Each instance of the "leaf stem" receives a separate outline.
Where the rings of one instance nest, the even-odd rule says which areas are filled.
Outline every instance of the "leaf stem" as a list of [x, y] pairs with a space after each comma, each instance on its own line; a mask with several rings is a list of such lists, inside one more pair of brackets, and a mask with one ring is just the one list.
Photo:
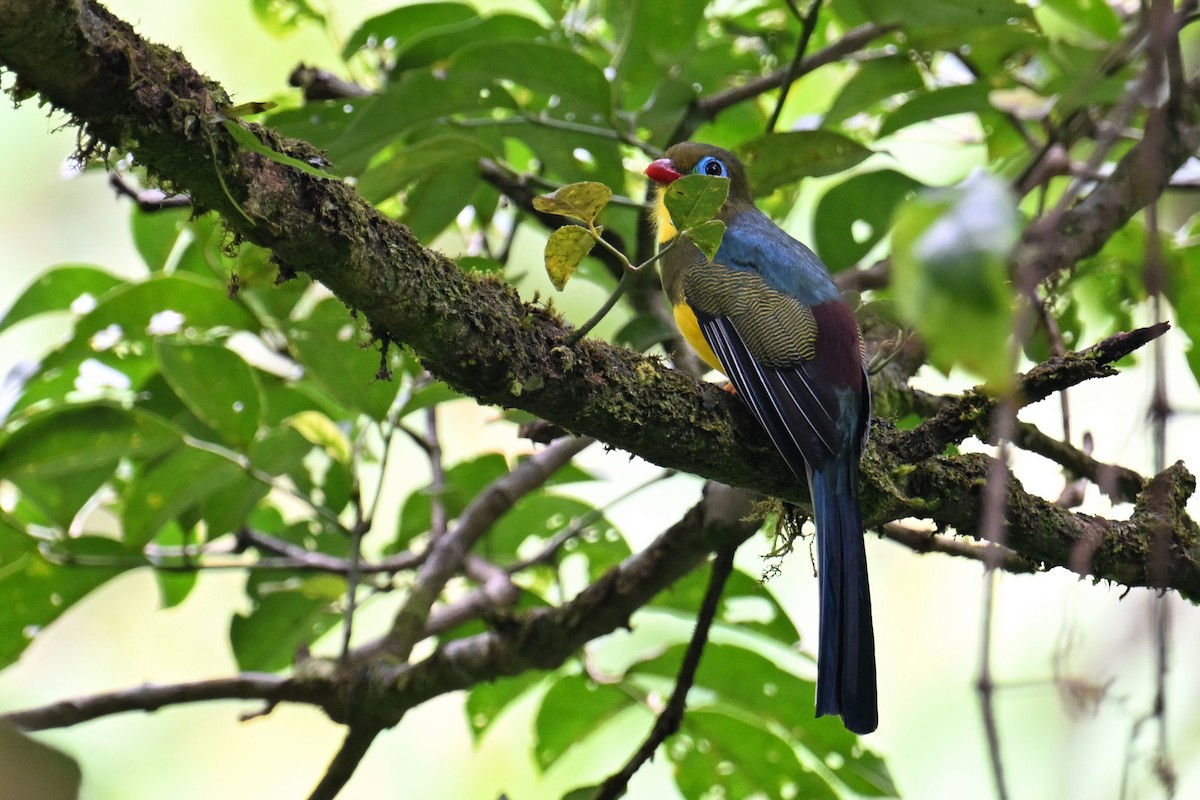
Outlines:
[[631, 266], [623, 274], [615, 289], [599, 310], [576, 331], [566, 338], [566, 346], [572, 346], [578, 342], [600, 322], [614, 306], [627, 289], [630, 276], [635, 273]]

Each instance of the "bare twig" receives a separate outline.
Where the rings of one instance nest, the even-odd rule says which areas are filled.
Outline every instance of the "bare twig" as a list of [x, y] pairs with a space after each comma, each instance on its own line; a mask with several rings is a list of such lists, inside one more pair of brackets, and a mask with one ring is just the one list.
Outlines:
[[272, 674], [244, 673], [233, 677], [162, 686], [151, 685], [68, 700], [36, 708], [0, 715], [0, 720], [26, 731], [37, 731], [72, 726], [98, 718], [131, 711], [153, 712], [168, 706], [218, 700], [262, 700], [270, 702], [290, 701], [322, 705], [322, 696], [328, 693], [321, 687]]
[[119, 195], [131, 198], [142, 212], [153, 212], [176, 208], [191, 208], [192, 200], [188, 195], [180, 193], [169, 194], [159, 189], [139, 189], [130, 184], [120, 172], [114, 171], [109, 173], [109, 184], [116, 190]]
[[1018, 422], [1014, 435], [1013, 443], [1022, 449], [1042, 456], [1064, 467], [1071, 475], [1087, 479], [1097, 485], [1101, 491], [1115, 502], [1133, 502], [1145, 486], [1146, 480], [1137, 472], [1128, 468], [1098, 461], [1085, 450], [1081, 450], [1047, 435], [1031, 423]]
[[940, 535], [934, 531], [922, 531], [900, 523], [892, 522], [880, 526], [879, 531], [886, 538], [903, 545], [919, 553], [935, 552], [995, 564], [997, 568], [1007, 572], [1019, 574], [1039, 571], [1037, 565], [1010, 549], [988, 542], [981, 543]]
[[348, 782], [366, 754], [370, 746], [381, 731], [379, 728], [367, 725], [350, 727], [341, 747], [318, 784], [310, 794], [308, 800], [334, 800]]
[[428, 447], [426, 451], [430, 464], [431, 475], [430, 498], [430, 536], [433, 541], [439, 538], [447, 531], [448, 518], [444, 498], [446, 487], [446, 476], [438, 427], [438, 414], [436, 406], [430, 406], [425, 411], [426, 432], [425, 437]]
[[780, 86], [780, 91], [775, 107], [766, 127], [766, 132], [771, 132], [776, 128], [786, 100], [808, 48], [810, 41], [818, 20], [823, 0], [812, 0], [807, 13], [801, 15], [793, 1], [789, 0], [788, 7], [800, 21], [802, 26], [801, 32], [795, 53]]
[[370, 90], [356, 83], [346, 80], [327, 71], [300, 63], [289, 76], [288, 82], [292, 86], [302, 89], [305, 100], [309, 102], [328, 100], [366, 97], [372, 94]]
[[994, 605], [994, 587], [996, 580], [996, 570], [988, 569], [984, 576], [984, 597], [979, 676], [977, 683], [980, 700], [992, 774], [999, 800], [1006, 800], [1009, 796], [1006, 784], [995, 712], [995, 684], [991, 674], [991, 633]]

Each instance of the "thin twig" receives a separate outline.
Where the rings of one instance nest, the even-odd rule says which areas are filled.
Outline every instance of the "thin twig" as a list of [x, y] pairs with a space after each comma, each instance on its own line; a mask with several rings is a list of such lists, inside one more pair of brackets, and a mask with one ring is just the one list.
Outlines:
[[[328, 572], [332, 574], [347, 574], [351, 568], [348, 560], [317, 551], [313, 551], [262, 532], [244, 528], [238, 532], [239, 540], [261, 551], [275, 553], [285, 557], [294, 569]], [[359, 567], [360, 574], [395, 573], [418, 566], [424, 559], [424, 554], [405, 551], [378, 562], [362, 562]], [[261, 562], [243, 565], [258, 568]]]
[[310, 794], [308, 800], [334, 800], [348, 782], [366, 754], [370, 746], [381, 731], [377, 726], [351, 726], [342, 745], [319, 782]]
[[131, 689], [96, 694], [0, 715], [1, 721], [26, 731], [37, 731], [68, 727], [102, 717], [133, 711], [153, 712], [167, 706], [219, 700], [252, 700], [305, 702], [319, 705], [327, 690], [308, 687], [294, 680], [273, 674], [243, 673], [233, 677], [169, 685], [145, 685]]
[[134, 200], [140, 210], [147, 213], [151, 213], [169, 209], [192, 207], [192, 200], [190, 196], [181, 193], [169, 194], [159, 189], [138, 189], [131, 185], [120, 172], [114, 171], [109, 173], [109, 184], [120, 195]]
[[614, 800], [624, 795], [631, 777], [651, 758], [662, 743], [679, 729], [686, 707], [687, 695], [693, 685], [697, 669], [708, 639], [708, 634], [714, 621], [725, 584], [732, 571], [736, 547], [727, 547], [717, 552], [712, 563], [712, 570], [705, 596], [697, 613], [695, 628], [684, 655], [673, 692], [665, 707], [658, 716], [650, 733], [639, 749], [622, 768], [607, 779], [592, 800]]
[[1016, 574], [1039, 572], [1038, 566], [1011, 549], [988, 542], [983, 543], [940, 535], [934, 531], [919, 530], [897, 522], [881, 525], [879, 531], [886, 538], [903, 545], [919, 553], [935, 552], [974, 560], [995, 565], [997, 569]]
[[425, 411], [425, 423], [426, 427], [425, 440], [428, 444], [427, 452], [431, 473], [430, 500], [430, 536], [434, 541], [447, 531], [448, 517], [444, 499], [447, 483], [438, 428], [438, 412], [436, 406], [430, 406]]
[[818, 21], [821, 7], [823, 0], [811, 0], [811, 4], [806, 14], [801, 15], [793, 1], [789, 0], [787, 4], [789, 8], [801, 22], [801, 32], [795, 53], [781, 84], [780, 91], [772, 114], [766, 126], [766, 132], [772, 132], [776, 128], [786, 100], [808, 48], [812, 36]]
[[995, 685], [991, 673], [990, 655], [991, 651], [991, 630], [993, 617], [994, 591], [997, 572], [993, 569], [987, 569], [984, 578], [984, 587], [982, 633], [980, 649], [980, 667], [977, 688], [980, 695], [984, 726], [988, 745], [989, 759], [998, 799], [1005, 800], [1009, 797], [1006, 784], [994, 705], [995, 695]]

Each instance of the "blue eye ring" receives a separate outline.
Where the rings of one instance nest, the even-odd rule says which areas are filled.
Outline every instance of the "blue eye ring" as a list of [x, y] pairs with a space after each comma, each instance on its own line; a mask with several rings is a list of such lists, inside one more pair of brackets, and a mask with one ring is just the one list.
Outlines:
[[699, 161], [694, 169], [694, 173], [718, 177], [728, 177], [728, 171], [726, 165], [718, 158], [711, 156], [706, 156]]

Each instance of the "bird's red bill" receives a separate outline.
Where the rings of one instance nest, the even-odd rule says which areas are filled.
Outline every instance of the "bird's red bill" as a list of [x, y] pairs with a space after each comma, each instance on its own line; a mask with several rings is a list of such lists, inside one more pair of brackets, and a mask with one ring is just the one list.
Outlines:
[[675, 168], [673, 161], [671, 159], [663, 158], [654, 161], [649, 164], [645, 170], [645, 174], [652, 180], [660, 184], [667, 185], [683, 176]]

